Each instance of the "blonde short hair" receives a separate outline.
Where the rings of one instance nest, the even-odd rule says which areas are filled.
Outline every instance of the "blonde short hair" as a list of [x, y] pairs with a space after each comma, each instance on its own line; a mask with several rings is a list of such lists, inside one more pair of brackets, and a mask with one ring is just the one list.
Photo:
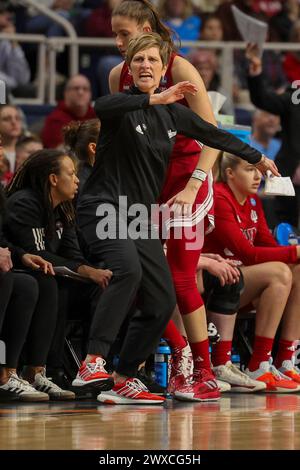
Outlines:
[[168, 64], [172, 50], [170, 44], [164, 41], [159, 34], [153, 32], [149, 33], [144, 33], [130, 40], [128, 46], [125, 60], [127, 65], [129, 66], [135, 54], [141, 51], [154, 47], [158, 48], [163, 65], [164, 67]]

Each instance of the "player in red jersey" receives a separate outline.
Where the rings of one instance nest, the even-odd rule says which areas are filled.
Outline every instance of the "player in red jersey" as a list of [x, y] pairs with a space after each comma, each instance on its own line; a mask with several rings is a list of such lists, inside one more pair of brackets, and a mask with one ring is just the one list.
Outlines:
[[[211, 375], [207, 331], [206, 316], [202, 298], [197, 288], [196, 277], [197, 264], [200, 256], [201, 244], [197, 243], [193, 249], [186, 250], [187, 242], [191, 246], [195, 240], [192, 238], [197, 226], [197, 233], [211, 230], [214, 226], [213, 207], [213, 198], [211, 169], [218, 156], [218, 151], [207, 147], [201, 149], [202, 145], [194, 140], [181, 136], [177, 136], [163, 190], [159, 202], [173, 204], [176, 210], [175, 217], [164, 222], [170, 231], [167, 247], [167, 256], [175, 287], [179, 309], [183, 319], [187, 335], [192, 351], [194, 363], [194, 375], [195, 383], [204, 380]], [[112, 29], [115, 34], [117, 46], [121, 54], [125, 56], [129, 40], [140, 33], [154, 31], [160, 34], [164, 40], [171, 43], [171, 31], [163, 25], [153, 5], [146, 0], [139, 1], [124, 1], [112, 11]], [[187, 80], [196, 85], [198, 92], [180, 103], [188, 106], [201, 117], [212, 124], [216, 123], [205, 87], [197, 70], [185, 59], [177, 54], [174, 49], [161, 88], [167, 88], [182, 81]], [[111, 93], [128, 89], [133, 81], [126, 64], [122, 63], [112, 70], [109, 77]], [[180, 364], [182, 350], [185, 345], [173, 326], [168, 325], [169, 335], [173, 337], [180, 346], [177, 356]], [[178, 373], [178, 388], [181, 394], [186, 390], [184, 374]], [[199, 169], [209, 176], [201, 180], [191, 177], [195, 169]], [[175, 227], [185, 226], [184, 236], [179, 239], [175, 239], [174, 234]], [[192, 396], [189, 389], [186, 397]], [[201, 151], [201, 162], [198, 161]], [[264, 172], [266, 167], [261, 167]], [[272, 171], [277, 171], [273, 166]]]
[[[216, 225], [215, 230], [205, 238], [204, 251], [217, 253], [224, 257], [237, 261], [244, 276], [245, 288], [241, 296], [241, 307], [252, 303], [257, 309], [255, 336], [253, 353], [246, 372], [252, 378], [267, 382], [267, 390], [287, 392], [284, 381], [275, 381], [278, 376], [277, 369], [287, 378], [291, 378], [300, 385], [300, 375], [294, 367], [292, 358], [294, 349], [293, 342], [300, 337], [299, 307], [300, 301], [300, 267], [298, 263], [300, 256], [300, 246], [279, 246], [269, 231], [260, 200], [256, 194], [261, 181], [261, 173], [253, 166], [229, 154], [225, 154], [220, 162], [220, 172], [221, 182], [215, 184], [215, 211]], [[214, 348], [212, 359], [217, 376], [227, 375], [228, 367], [232, 369], [230, 361], [231, 345], [235, 316], [222, 316], [212, 313], [211, 318], [220, 331], [222, 341]], [[282, 325], [278, 351], [275, 360], [275, 368], [269, 362], [274, 337], [282, 316]]]

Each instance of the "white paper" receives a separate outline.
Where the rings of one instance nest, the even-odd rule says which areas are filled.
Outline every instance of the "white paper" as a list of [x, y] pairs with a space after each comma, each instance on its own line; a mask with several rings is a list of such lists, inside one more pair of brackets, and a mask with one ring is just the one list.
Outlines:
[[291, 177], [282, 177], [270, 176], [272, 177], [267, 177], [265, 181], [265, 188], [264, 193], [267, 195], [292, 196], [295, 196], [295, 192], [294, 187], [290, 178]]
[[56, 266], [54, 267], [53, 267], [55, 274], [70, 278], [84, 282], [90, 282], [88, 279], [71, 270], [65, 266]]
[[227, 97], [220, 93], [216, 91], [208, 91], [208, 95], [210, 99], [212, 107], [213, 110], [215, 114], [218, 114], [224, 104], [227, 99]]
[[257, 44], [259, 50], [260, 56], [262, 56], [264, 43], [266, 42], [268, 28], [267, 24], [252, 17], [246, 14], [239, 10], [236, 6], [232, 5], [231, 7], [233, 15], [235, 19], [237, 27], [243, 39], [248, 43], [253, 43]]

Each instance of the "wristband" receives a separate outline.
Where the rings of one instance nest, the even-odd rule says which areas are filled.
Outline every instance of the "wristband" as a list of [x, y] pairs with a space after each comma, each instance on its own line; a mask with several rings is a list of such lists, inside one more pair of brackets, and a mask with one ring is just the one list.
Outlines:
[[192, 174], [191, 177], [199, 180], [202, 182], [204, 182], [205, 181], [207, 177], [207, 173], [205, 171], [196, 168]]

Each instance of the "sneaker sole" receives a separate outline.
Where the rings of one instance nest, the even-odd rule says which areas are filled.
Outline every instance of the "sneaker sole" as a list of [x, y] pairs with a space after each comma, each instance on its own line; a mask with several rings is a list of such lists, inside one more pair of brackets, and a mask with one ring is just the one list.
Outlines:
[[207, 402], [216, 401], [220, 400], [221, 396], [202, 398], [197, 398], [192, 395], [194, 394], [184, 394], [179, 392], [175, 392], [173, 395], [173, 397], [181, 401], [188, 401]]
[[266, 387], [258, 387], [248, 388], [244, 386], [236, 385], [231, 384], [231, 392], [234, 393], [253, 393], [266, 391]]
[[73, 392], [77, 388], [81, 390], [97, 388], [98, 389], [105, 390], [109, 390], [113, 387], [114, 383], [113, 379], [112, 378], [108, 379], [99, 379], [92, 381], [86, 382], [75, 379], [72, 383]]
[[299, 388], [293, 389], [279, 388], [279, 387], [275, 390], [270, 390], [266, 389], [265, 388], [264, 393], [280, 393], [282, 394], [295, 393], [299, 392]]
[[162, 405], [165, 401], [164, 399], [160, 400], [156, 400], [134, 399], [117, 396], [115, 396], [109, 395], [104, 393], [104, 394], [101, 393], [97, 398], [98, 401], [105, 404], [117, 405], [140, 404], [158, 405]]
[[47, 395], [46, 397], [42, 397], [26, 396], [28, 397], [23, 396], [19, 396], [19, 401], [24, 402], [48, 402], [49, 400], [49, 396]]
[[20, 398], [18, 396], [14, 397], [5, 397], [1, 396], [0, 399], [0, 403], [18, 402], [20, 401]]
[[49, 393], [49, 397], [51, 401], [67, 401], [74, 400], [76, 396], [75, 393], [71, 393], [73, 394], [65, 395], [50, 395]]

